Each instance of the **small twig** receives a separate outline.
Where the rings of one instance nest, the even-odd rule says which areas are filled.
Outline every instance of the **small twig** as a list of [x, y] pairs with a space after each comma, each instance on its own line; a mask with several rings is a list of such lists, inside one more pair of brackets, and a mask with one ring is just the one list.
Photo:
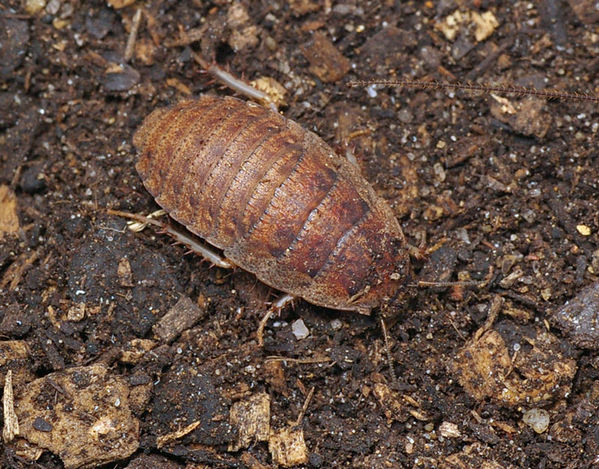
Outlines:
[[158, 437], [156, 441], [158, 450], [172, 442], [180, 439], [190, 433], [196, 428], [200, 425], [201, 421], [197, 420], [177, 431], [164, 435]]
[[485, 322], [475, 333], [473, 337], [474, 342], [478, 341], [483, 334], [487, 331], [491, 329], [501, 310], [503, 305], [504, 301], [503, 297], [496, 295], [492, 299], [487, 318]]
[[138, 8], [132, 20], [131, 30], [128, 38], [125, 50], [124, 57], [124, 62], [129, 62], [133, 56], [137, 35], [139, 28], [142, 15], [142, 9]]
[[450, 281], [445, 282], [441, 281], [430, 281], [420, 280], [413, 284], [409, 284], [410, 287], [445, 287], [464, 286], [468, 287], [469, 286], [481, 286], [485, 284], [485, 281], [454, 281], [456, 282]]
[[463, 333], [459, 330], [455, 323], [452, 319], [450, 315], [448, 315], [447, 318], [455, 331], [460, 338], [464, 341], [466, 340], [466, 338]]
[[286, 362], [300, 364], [313, 364], [328, 363], [332, 362], [332, 358], [314, 358], [312, 359], [308, 358], [302, 359], [285, 357], [281, 356], [270, 356], [265, 359], [265, 362]]
[[146, 228], [148, 224], [155, 226], [161, 229], [164, 229], [166, 225], [159, 221], [155, 220], [156, 217], [161, 216], [167, 213], [161, 209], [154, 212], [147, 216], [140, 215], [113, 209], [107, 209], [107, 213], [111, 215], [115, 215], [123, 218], [127, 218], [136, 221], [137, 223], [128, 222], [128, 228], [132, 231], [137, 232], [141, 231]]
[[313, 386], [310, 390], [304, 402], [303, 406], [297, 419], [294, 426], [296, 427], [300, 426], [301, 423], [309, 405], [314, 393], [315, 387]]
[[514, 369], [515, 365], [514, 364], [516, 359], [518, 355], [518, 350], [516, 350], [510, 360], [510, 366], [508, 370], [508, 371], [503, 378], [506, 379], [507, 379]]

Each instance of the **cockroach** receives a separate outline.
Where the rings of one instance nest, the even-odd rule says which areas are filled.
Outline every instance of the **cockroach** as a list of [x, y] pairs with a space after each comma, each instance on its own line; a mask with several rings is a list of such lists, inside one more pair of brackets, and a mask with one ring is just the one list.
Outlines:
[[[275, 305], [280, 307], [295, 296], [319, 306], [368, 314], [375, 308], [388, 305], [406, 292], [412, 276], [409, 256], [410, 248], [390, 207], [360, 174], [357, 167], [337, 154], [320, 137], [279, 114], [272, 104], [264, 106], [231, 97], [204, 95], [196, 99], [188, 99], [170, 107], [155, 110], [143, 121], [132, 140], [140, 155], [136, 168], [146, 188], [170, 216], [192, 232], [223, 252], [224, 258], [206, 247], [198, 246], [196, 250], [210, 261], [222, 267], [237, 266], [256, 275], [261, 282], [288, 294]], [[470, 84], [447, 84], [405, 80], [371, 80], [348, 83], [352, 86], [376, 84], [391, 86], [472, 90], [540, 96], [553, 99], [598, 100], [593, 95], [521, 88]], [[263, 94], [219, 68], [198, 57], [194, 57], [203, 68], [235, 90], [263, 102], [267, 100]], [[453, 285], [461, 282], [417, 282], [421, 285]]]
[[136, 168], [147, 190], [172, 218], [222, 252], [229, 262], [253, 274], [265, 284], [319, 306], [368, 314], [374, 308], [388, 303], [403, 293], [411, 276], [408, 246], [398, 222], [386, 201], [379, 197], [354, 165], [338, 155], [320, 137], [270, 109], [237, 98], [203, 95], [151, 113], [135, 133], [133, 141], [140, 154]]

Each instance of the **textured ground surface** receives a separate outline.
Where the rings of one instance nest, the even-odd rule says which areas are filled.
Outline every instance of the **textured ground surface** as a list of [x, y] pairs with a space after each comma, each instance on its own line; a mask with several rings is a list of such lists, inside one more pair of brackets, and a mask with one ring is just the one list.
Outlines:
[[[307, 0], [242, 2], [152, 1], [115, 9], [106, 3], [52, 0], [35, 12], [35, 2], [6, 1], [0, 7], [0, 378], [12, 369], [16, 417], [21, 421], [21, 437], [1, 448], [2, 467], [27, 467], [33, 457], [42, 468], [90, 466], [122, 458], [108, 467], [263, 467], [305, 460], [305, 467], [509, 467], [588, 468], [599, 456], [597, 291], [586, 288], [599, 280], [599, 164], [595, 142], [599, 123], [596, 103], [443, 91], [347, 88], [346, 80], [395, 77], [486, 82], [593, 92], [597, 87], [599, 39], [594, 1], [541, 1], [320, 2]], [[214, 269], [151, 228], [136, 234], [126, 229], [125, 220], [106, 214], [106, 207], [146, 214], [158, 208], [137, 176], [131, 138], [136, 127], [152, 109], [200, 93], [231, 93], [212, 82], [193, 60], [193, 51], [250, 80], [270, 76], [287, 90], [283, 112], [342, 151], [348, 141], [365, 176], [392, 207], [411, 244], [429, 249], [426, 259], [414, 262], [419, 278], [486, 280], [482, 288], [420, 289], [386, 319], [394, 372], [390, 369], [379, 319], [317, 308], [301, 301], [267, 324], [263, 349], [256, 344], [256, 329], [269, 301], [277, 295], [245, 272]], [[69, 443], [62, 430], [76, 421], [82, 453], [60, 450]], [[137, 8], [144, 7], [129, 61], [125, 48]], [[301, 318], [311, 335], [298, 341], [290, 324]], [[314, 392], [304, 414], [301, 410], [312, 387]], [[33, 443], [49, 451], [35, 453]], [[566, 300], [578, 299], [563, 311]]]

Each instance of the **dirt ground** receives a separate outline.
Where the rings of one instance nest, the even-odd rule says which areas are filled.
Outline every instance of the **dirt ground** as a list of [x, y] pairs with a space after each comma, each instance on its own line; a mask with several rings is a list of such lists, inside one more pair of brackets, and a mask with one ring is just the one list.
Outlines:
[[[310, 1], [150, 1], [2, 0], [0, 10], [0, 377], [4, 384], [4, 443], [0, 455], [2, 467], [85, 467], [138, 468], [263, 467], [584, 468], [599, 465], [599, 196], [599, 160], [595, 144], [599, 122], [596, 101], [430, 89], [347, 87], [349, 79], [393, 78], [490, 83], [593, 93], [599, 88], [599, 16], [594, 1]], [[344, 153], [347, 144], [356, 157], [363, 175], [391, 206], [410, 242], [427, 254], [414, 262], [415, 280], [477, 280], [475, 287], [417, 288], [383, 317], [389, 337], [389, 358], [378, 312], [371, 317], [322, 309], [300, 301], [266, 323], [263, 348], [257, 344], [256, 331], [270, 301], [280, 295], [243, 271], [216, 269], [151, 227], [135, 233], [123, 219], [105, 212], [109, 208], [145, 215], [159, 208], [136, 174], [132, 134], [150, 110], [199, 93], [231, 94], [195, 63], [195, 53], [248, 80], [269, 76], [286, 90], [282, 112]]]

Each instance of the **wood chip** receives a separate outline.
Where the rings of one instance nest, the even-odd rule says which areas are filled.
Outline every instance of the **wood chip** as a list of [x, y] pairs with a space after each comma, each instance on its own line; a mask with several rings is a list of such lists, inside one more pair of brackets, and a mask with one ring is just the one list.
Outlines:
[[116, 9], [120, 9], [128, 6], [134, 3], [136, 1], [134, 0], [107, 0], [107, 4], [113, 8]]
[[16, 195], [7, 185], [0, 185], [0, 240], [2, 240], [5, 234], [13, 234], [17, 232], [19, 228], [19, 222], [16, 210]]
[[335, 82], [341, 80], [348, 72], [350, 68], [350, 63], [348, 59], [342, 55], [328, 38], [322, 32], [317, 32], [309, 43], [300, 48], [302, 53], [310, 63], [309, 70], [321, 80], [327, 83]]
[[[87, 367], [72, 367], [67, 370], [49, 374], [29, 383], [16, 396], [16, 410], [19, 418], [20, 436], [31, 444], [48, 450], [61, 458], [66, 469], [75, 469], [85, 467], [95, 467], [129, 457], [138, 449], [140, 436], [138, 419], [133, 415], [129, 406], [129, 397], [131, 390], [125, 379], [118, 375], [112, 375], [106, 367], [99, 365], [92, 365]], [[47, 401], [50, 394], [52, 405], [41, 405], [38, 403]]]
[[274, 463], [286, 467], [290, 467], [308, 462], [308, 451], [306, 446], [302, 429], [290, 426], [271, 433], [269, 439], [269, 450], [273, 459]]
[[189, 328], [205, 315], [205, 310], [201, 309], [186, 296], [182, 296], [178, 302], [162, 317], [158, 323], [153, 326], [153, 331], [162, 341], [169, 342], [173, 340], [183, 331]]
[[3, 431], [3, 439], [5, 443], [12, 441], [19, 433], [19, 425], [17, 416], [14, 409], [14, 399], [12, 381], [12, 370], [8, 370], [6, 374], [5, 380], [3, 400], [4, 424]]
[[67, 321], [78, 322], [85, 318], [85, 313], [86, 305], [83, 301], [72, 305], [69, 309], [67, 313]]
[[388, 422], [396, 421], [403, 422], [407, 420], [408, 414], [403, 404], [402, 404], [401, 399], [397, 392], [393, 391], [385, 383], [375, 383], [373, 387], [373, 393], [383, 410]]
[[132, 274], [132, 270], [129, 262], [127, 258], [123, 256], [119, 261], [117, 269], [117, 274], [119, 278], [119, 282], [121, 286], [126, 287], [133, 287]]
[[[479, 401], [489, 398], [504, 405], [511, 406], [534, 403], [544, 403], [561, 399], [570, 392], [573, 378], [577, 370], [577, 362], [564, 356], [560, 350], [560, 342], [556, 337], [540, 328], [536, 330], [534, 340], [515, 324], [510, 322], [502, 322], [502, 330], [506, 336], [518, 341], [515, 351], [511, 352], [501, 334], [493, 329], [486, 331], [478, 338], [469, 342], [459, 353], [451, 365], [451, 369], [466, 392]], [[523, 347], [519, 345], [526, 342], [533, 347]]]
[[191, 89], [177, 78], [171, 77], [166, 80], [167, 85], [176, 89], [183, 94], [187, 96], [191, 95], [192, 93]]
[[254, 442], [261, 441], [268, 441], [270, 433], [270, 396], [265, 393], [259, 393], [245, 400], [237, 402], [233, 405], [230, 411], [229, 420], [231, 425], [238, 430], [238, 434], [237, 441], [229, 445], [228, 451], [237, 451], [242, 448], [246, 448]]
[[119, 360], [123, 363], [134, 365], [138, 364], [141, 359], [143, 358], [146, 353], [156, 347], [157, 342], [149, 339], [144, 339], [136, 338], [129, 341], [122, 349]]
[[582, 235], [585, 236], [590, 236], [590, 235], [592, 232], [590, 227], [586, 225], [582, 224], [580, 224], [576, 226], [577, 231]]
[[33, 252], [25, 252], [18, 257], [6, 270], [0, 282], [0, 289], [4, 288], [8, 285], [10, 290], [15, 290], [22, 280], [24, 274], [37, 259], [40, 251], [35, 251]]
[[250, 82], [251, 85], [257, 89], [264, 92], [270, 97], [272, 102], [279, 108], [287, 105], [285, 98], [287, 91], [283, 86], [273, 78], [266, 76], [262, 76]]

